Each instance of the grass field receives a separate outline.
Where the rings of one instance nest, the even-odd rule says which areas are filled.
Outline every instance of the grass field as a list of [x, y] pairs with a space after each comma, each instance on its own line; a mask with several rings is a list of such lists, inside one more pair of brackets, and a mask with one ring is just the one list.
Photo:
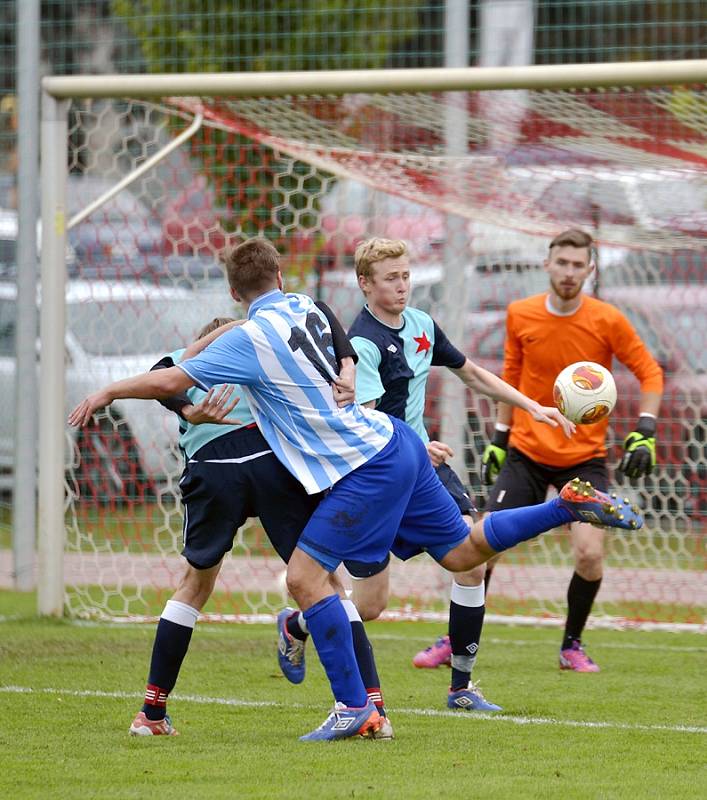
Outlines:
[[307, 680], [294, 688], [279, 673], [275, 655], [274, 626], [198, 625], [169, 709], [181, 736], [137, 740], [126, 735], [130, 720], [140, 707], [154, 627], [78, 624], [34, 618], [34, 597], [0, 591], [0, 797], [15, 798], [312, 798], [440, 798], [704, 798], [707, 774], [707, 642], [697, 634], [590, 631], [591, 652], [604, 669], [597, 676], [559, 673], [556, 662], [559, 631], [487, 625], [476, 675], [488, 697], [504, 706], [504, 713], [490, 717], [445, 711], [447, 672], [414, 670], [409, 657], [438, 634], [438, 626], [421, 623], [377, 623], [370, 626], [396, 740], [301, 744], [296, 737], [317, 726], [326, 715], [330, 695], [313, 651], [309, 650]]

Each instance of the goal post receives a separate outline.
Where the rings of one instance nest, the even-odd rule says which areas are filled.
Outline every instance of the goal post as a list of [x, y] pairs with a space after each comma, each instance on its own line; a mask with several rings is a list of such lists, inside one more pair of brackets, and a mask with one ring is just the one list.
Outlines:
[[[599, 272], [609, 300], [637, 308], [637, 327], [644, 323], [689, 390], [670, 401], [662, 470], [654, 481], [626, 488], [643, 505], [653, 526], [649, 536], [615, 546], [609, 564], [622, 588], [606, 598], [604, 618], [699, 624], [707, 590], [697, 577], [704, 566], [705, 506], [705, 399], [696, 379], [699, 371], [642, 317], [642, 289], [674, 277], [685, 262], [688, 282], [705, 273], [702, 196], [707, 204], [707, 60], [517, 67], [232, 74], [50, 76], [43, 78], [41, 179], [43, 228], [40, 339], [39, 613], [128, 618], [150, 615], [178, 578], [180, 528], [175, 426], [165, 415], [154, 420], [128, 406], [100, 419], [90, 437], [75, 440], [65, 425], [65, 407], [77, 385], [91, 386], [87, 376], [108, 375], [101, 356], [137, 363], [160, 338], [160, 303], [198, 305], [183, 293], [198, 290], [205, 309], [224, 284], [206, 279], [224, 241], [254, 234], [270, 235], [285, 252], [295, 288], [319, 294], [343, 315], [359, 304], [350, 264], [352, 240], [374, 234], [412, 237], [414, 299], [465, 338], [455, 343], [489, 368], [496, 362], [506, 303], [538, 290], [543, 248], [554, 233], [571, 224], [589, 224], [598, 242]], [[67, 281], [67, 219], [77, 213], [66, 204], [70, 169], [81, 193], [91, 183], [116, 184], [197, 118], [204, 117], [199, 139], [165, 177], [146, 171], [122, 216], [83, 232]], [[570, 556], [561, 533], [519, 551], [490, 588], [500, 614], [559, 619]], [[237, 534], [237, 554], [224, 566], [217, 618], [242, 619], [275, 612], [282, 597], [281, 568], [256, 529]], [[466, 396], [466, 409], [435, 378], [426, 419], [437, 433], [460, 430], [458, 466], [473, 483], [493, 409], [483, 399]], [[446, 582], [425, 558], [394, 573], [399, 616], [441, 613]], [[79, 370], [81, 355], [68, 352], [67, 314], [72, 291], [79, 321], [95, 343], [108, 336]], [[439, 224], [451, 214], [460, 221], [456, 259], [449, 244]], [[449, 147], [449, 117], [459, 119], [468, 153]], [[662, 222], [645, 201], [672, 192]], [[674, 185], [697, 196], [697, 208], [682, 211]], [[121, 347], [137, 336], [149, 313], [144, 351]], [[679, 301], [686, 314], [698, 296], [688, 287]], [[128, 310], [108, 306], [121, 294]], [[616, 440], [628, 420], [616, 419]], [[92, 303], [102, 312], [87, 322]]]

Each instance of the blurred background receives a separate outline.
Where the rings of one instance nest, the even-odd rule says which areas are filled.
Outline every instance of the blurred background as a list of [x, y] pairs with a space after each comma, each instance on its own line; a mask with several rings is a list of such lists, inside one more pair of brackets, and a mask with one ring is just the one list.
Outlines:
[[[75, 101], [70, 108], [68, 215], [72, 216], [171, 141], [201, 110], [207, 122], [188, 142], [69, 231], [67, 251], [67, 407], [101, 383], [151, 367], [163, 354], [183, 345], [213, 316], [231, 315], [218, 254], [227, 244], [255, 234], [269, 237], [282, 251], [290, 289], [308, 291], [330, 303], [348, 325], [362, 304], [352, 271], [355, 244], [372, 234], [409, 241], [414, 283], [412, 303], [432, 312], [462, 350], [495, 373], [501, 370], [506, 306], [510, 301], [545, 289], [542, 264], [550, 237], [571, 224], [587, 229], [597, 238], [597, 280], [588, 290], [616, 304], [628, 315], [667, 372], [668, 382], [658, 437], [660, 467], [653, 477], [624, 488], [646, 513], [648, 533], [630, 544], [612, 539], [609, 567], [616, 570], [614, 594], [603, 591], [600, 615], [694, 623], [703, 619], [707, 487], [706, 264], [707, 206], [707, 113], [704, 86], [642, 92], [598, 91], [584, 98], [561, 92], [460, 93], [455, 99], [432, 94], [228, 101]], [[496, 0], [429, 2], [350, 0], [275, 0], [266, 4], [236, 0], [50, 1], [40, 3], [40, 74], [234, 72], [591, 63], [701, 58], [707, 51], [707, 21], [703, 3], [677, 0]], [[181, 518], [177, 487], [180, 470], [176, 420], [155, 404], [123, 403], [79, 435], [66, 431], [67, 610], [77, 615], [147, 615], [164, 602], [179, 570]], [[17, 21], [19, 3], [0, 0], [0, 148], [0, 454], [0, 586], [13, 586], [12, 536], [16, 409], [17, 219]], [[513, 551], [488, 600], [491, 612], [558, 616], [570, 563], [566, 539], [559, 533]], [[433, 373], [426, 412], [430, 435], [457, 443], [457, 469], [466, 477], [479, 507], [485, 502], [477, 471], [494, 416], [489, 405]], [[280, 604], [279, 571], [261, 531], [255, 524], [241, 532], [211, 612], [222, 615], [270, 612]], [[396, 575], [396, 605], [417, 612], [444, 608], [445, 579], [423, 562]], [[637, 413], [638, 387], [630, 374], [618, 367], [619, 403], [611, 421], [612, 465]], [[449, 106], [462, 115], [462, 144], [443, 118]]]

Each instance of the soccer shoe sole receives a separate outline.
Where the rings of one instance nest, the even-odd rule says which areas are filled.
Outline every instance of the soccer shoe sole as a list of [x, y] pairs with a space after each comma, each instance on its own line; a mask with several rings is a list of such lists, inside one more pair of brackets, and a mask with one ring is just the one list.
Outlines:
[[577, 521], [591, 524], [597, 527], [636, 530], [643, 526], [643, 519], [637, 507], [630, 504], [628, 498], [620, 499], [614, 492], [610, 495], [600, 491], [593, 487], [590, 482], [575, 478], [563, 486], [559, 496], [559, 504], [568, 510]]

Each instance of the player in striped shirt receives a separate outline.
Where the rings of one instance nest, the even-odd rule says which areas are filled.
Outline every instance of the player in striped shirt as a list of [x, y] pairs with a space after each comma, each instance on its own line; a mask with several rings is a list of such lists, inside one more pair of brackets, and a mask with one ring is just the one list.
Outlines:
[[[276, 455], [310, 494], [329, 489], [305, 528], [288, 565], [288, 587], [303, 613], [335, 698], [335, 708], [320, 727], [301, 738], [306, 741], [329, 740], [369, 734], [380, 727], [380, 717], [365, 688], [355, 662], [350, 626], [339, 596], [330, 592], [329, 575], [343, 561], [382, 562], [396, 540], [405, 544], [411, 556], [423, 549], [453, 573], [463, 572], [488, 560], [495, 554], [557, 526], [590, 514], [612, 527], [639, 528], [643, 521], [629, 508], [577, 482], [567, 483], [558, 497], [542, 505], [498, 512], [469, 528], [433, 470], [423, 440], [404, 422], [354, 403], [339, 409], [330, 390], [336, 375], [328, 322], [307, 295], [283, 294], [278, 251], [264, 239], [251, 239], [228, 252], [226, 264], [232, 296], [247, 309], [248, 322], [202, 343], [210, 345], [199, 355], [175, 367], [119, 381], [87, 397], [69, 414], [70, 425], [86, 425], [94, 412], [120, 397], [154, 399], [174, 394], [195, 385], [205, 389], [224, 382], [242, 385], [256, 422]], [[527, 408], [539, 419], [571, 429], [554, 408], [531, 404]]]
[[[277, 460], [256, 425], [246, 401], [238, 396], [241, 387], [227, 385], [207, 393], [196, 387], [161, 403], [179, 416], [179, 445], [185, 459], [185, 468], [179, 484], [184, 508], [183, 555], [187, 563], [174, 595], [168, 600], [157, 625], [143, 706], [130, 725], [130, 735], [177, 735], [167, 711], [167, 699], [175, 685], [200, 611], [211, 595], [225, 555], [232, 549], [235, 532], [250, 517], [258, 517], [277, 554], [287, 563], [303, 529], [321, 496], [307, 494], [301, 484]], [[350, 621], [357, 664], [365, 685], [384, 721], [374, 738], [387, 740], [393, 737], [392, 725], [386, 716], [373, 652], [360, 617], [351, 599], [341, 600]], [[301, 611], [288, 614], [297, 636], [279, 647], [278, 659], [293, 683], [304, 678], [304, 653]], [[324, 303], [317, 303], [332, 327], [337, 364], [357, 356], [338, 320]], [[165, 369], [181, 362], [185, 353], [184, 347], [164, 357], [152, 369]], [[217, 317], [198, 334], [198, 338], [235, 321]], [[338, 401], [353, 400], [353, 379], [350, 388], [337, 387]], [[343, 588], [336, 575], [332, 574], [332, 589], [344, 597]]]

